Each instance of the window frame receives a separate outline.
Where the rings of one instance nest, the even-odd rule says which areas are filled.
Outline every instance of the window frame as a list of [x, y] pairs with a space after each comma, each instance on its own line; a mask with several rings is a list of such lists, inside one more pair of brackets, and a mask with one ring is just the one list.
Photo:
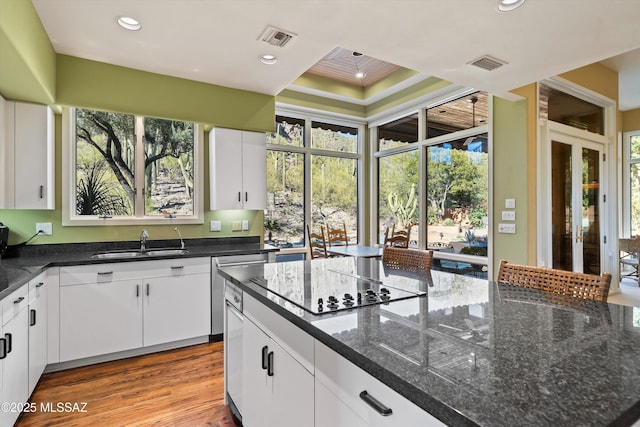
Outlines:
[[620, 199], [622, 208], [622, 225], [621, 229], [622, 233], [622, 237], [631, 235], [631, 205], [632, 201], [631, 192], [631, 183], [630, 179], [631, 167], [634, 165], [640, 165], [640, 158], [632, 159], [631, 156], [631, 139], [634, 137], [640, 137], [640, 130], [623, 132], [623, 138], [622, 161], [623, 165], [622, 170], [622, 176], [621, 195]]
[[[123, 225], [137, 225], [204, 224], [204, 152], [203, 147], [204, 135], [202, 126], [194, 122], [194, 190], [193, 194], [194, 204], [194, 215], [163, 216], [144, 214], [144, 149], [142, 144], [143, 132], [136, 132], [136, 154], [134, 174], [136, 195], [135, 204], [136, 213], [129, 216], [76, 215], [75, 199], [77, 186], [76, 179], [76, 107], [64, 107], [62, 111], [62, 226], [100, 226]], [[142, 125], [145, 117], [156, 118], [156, 117], [134, 114], [136, 131]]]
[[[357, 217], [358, 243], [363, 243], [365, 230], [364, 225], [364, 176], [363, 154], [366, 125], [366, 121], [359, 121], [339, 116], [328, 115], [314, 110], [305, 110], [293, 108], [285, 108], [276, 106], [275, 116], [281, 116], [304, 121], [303, 146], [295, 146], [279, 144], [267, 144], [267, 150], [289, 152], [302, 154], [304, 158], [304, 220], [303, 229], [305, 246], [301, 248], [284, 249], [288, 252], [302, 252], [307, 250], [308, 238], [306, 231], [306, 225], [311, 223], [312, 183], [312, 156], [326, 156], [353, 159], [357, 161]], [[358, 130], [356, 152], [345, 152], [312, 148], [311, 139], [312, 125], [315, 121], [334, 125], [354, 128]]]

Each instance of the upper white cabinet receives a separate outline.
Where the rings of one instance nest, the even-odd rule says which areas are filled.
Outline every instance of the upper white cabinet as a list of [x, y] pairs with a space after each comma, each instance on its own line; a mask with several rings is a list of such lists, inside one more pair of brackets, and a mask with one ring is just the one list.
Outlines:
[[266, 209], [266, 137], [264, 133], [215, 128], [210, 131], [210, 210], [232, 210], [236, 209], [261, 210]]
[[54, 119], [52, 110], [46, 105], [33, 104], [0, 100], [0, 110], [4, 110], [3, 116], [4, 126], [0, 126], [0, 149], [2, 165], [2, 188], [0, 192], [0, 208], [15, 209], [54, 209], [55, 200], [54, 163]]

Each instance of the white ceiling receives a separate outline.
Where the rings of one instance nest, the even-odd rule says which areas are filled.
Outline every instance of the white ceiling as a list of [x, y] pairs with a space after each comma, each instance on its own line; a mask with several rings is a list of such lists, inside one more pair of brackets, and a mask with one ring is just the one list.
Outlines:
[[[529, 0], [521, 9], [508, 13], [497, 12], [496, 0], [39, 0], [32, 0], [56, 52], [147, 71], [274, 95], [286, 88], [298, 77], [337, 46], [352, 50], [430, 75], [509, 98], [509, 90], [589, 64], [607, 59], [640, 48], [640, 0]], [[618, 58], [606, 62], [607, 66], [619, 69], [621, 78], [621, 108], [628, 109], [640, 106], [640, 94], [629, 100], [626, 95], [640, 91], [640, 85], [627, 82], [627, 78], [638, 76], [640, 54], [633, 60]], [[297, 34], [296, 38], [281, 49], [257, 40], [269, 24]], [[467, 64], [485, 53], [509, 63], [495, 71], [486, 71]], [[116, 24], [116, 16], [133, 16], [143, 24], [142, 31], [126, 32]], [[259, 63], [259, 56], [265, 53], [278, 55], [278, 64], [269, 66]]]

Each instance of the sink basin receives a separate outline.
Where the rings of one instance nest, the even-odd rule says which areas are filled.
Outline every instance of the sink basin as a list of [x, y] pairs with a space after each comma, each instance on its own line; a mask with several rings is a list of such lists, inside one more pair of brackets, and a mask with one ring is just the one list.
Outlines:
[[106, 252], [94, 254], [91, 258], [96, 259], [103, 259], [124, 258], [130, 258], [144, 256], [144, 253], [137, 251], [115, 251], [113, 252]]
[[153, 249], [151, 250], [147, 250], [146, 253], [147, 256], [167, 256], [184, 255], [189, 253], [189, 251], [185, 249]]
[[93, 254], [91, 258], [96, 259], [115, 259], [134, 258], [154, 256], [169, 256], [184, 255], [189, 253], [189, 251], [185, 249], [163, 248], [165, 249], [152, 249], [144, 252], [138, 251], [112, 251]]

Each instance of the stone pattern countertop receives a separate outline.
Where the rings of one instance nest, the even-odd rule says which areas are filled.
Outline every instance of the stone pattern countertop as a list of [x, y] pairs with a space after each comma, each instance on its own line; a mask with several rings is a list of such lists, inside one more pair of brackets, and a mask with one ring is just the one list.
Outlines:
[[[35, 245], [24, 246], [13, 252], [12, 257], [0, 259], [0, 301], [39, 274], [48, 267], [123, 262], [132, 262], [156, 259], [187, 257], [196, 257], [244, 255], [278, 251], [276, 247], [260, 243], [260, 239], [256, 237], [237, 237], [235, 238], [185, 239], [185, 249], [189, 252], [183, 255], [167, 256], [151, 256], [127, 258], [93, 259], [93, 255], [100, 252], [119, 250], [139, 250], [140, 246], [139, 242], [107, 242]], [[179, 248], [179, 241], [174, 240], [148, 240], [147, 251], [159, 248]]]
[[[256, 277], [269, 277], [275, 289], [304, 294], [324, 271], [344, 269], [344, 261], [331, 259], [221, 268], [221, 274], [248, 293], [449, 426], [629, 426], [640, 418], [640, 333], [639, 308], [575, 299], [449, 273], [432, 271], [426, 296], [345, 311], [315, 315], [307, 312], [250, 280]], [[379, 260], [353, 259], [360, 274], [385, 281], [386, 274]]]

